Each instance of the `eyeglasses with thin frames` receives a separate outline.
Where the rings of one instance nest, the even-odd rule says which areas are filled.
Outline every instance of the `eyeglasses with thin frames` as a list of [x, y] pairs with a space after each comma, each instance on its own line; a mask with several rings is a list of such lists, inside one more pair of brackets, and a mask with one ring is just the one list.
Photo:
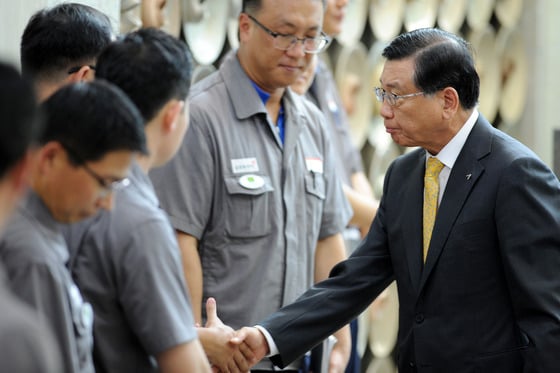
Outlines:
[[386, 101], [391, 107], [397, 106], [398, 100], [408, 98], [419, 96], [426, 94], [423, 92], [418, 92], [409, 94], [401, 95], [397, 95], [386, 91], [380, 87], [374, 88], [375, 94], [377, 101], [381, 102]]
[[256, 18], [249, 14], [246, 15], [258, 26], [269, 35], [273, 37], [273, 45], [275, 49], [286, 51], [294, 47], [301, 40], [305, 53], [314, 54], [321, 52], [327, 47], [331, 40], [325, 33], [321, 31], [321, 35], [313, 38], [312, 37], [298, 38], [297, 36], [278, 33], [271, 30], [258, 21]]
[[114, 181], [109, 181], [101, 176], [96, 172], [88, 166], [84, 159], [77, 154], [72, 148], [66, 145], [62, 144], [63, 147], [67, 152], [78, 164], [81, 167], [93, 178], [97, 181], [103, 192], [99, 194], [101, 199], [113, 192], [119, 190], [126, 188], [130, 184], [130, 180], [126, 177], [122, 179]]

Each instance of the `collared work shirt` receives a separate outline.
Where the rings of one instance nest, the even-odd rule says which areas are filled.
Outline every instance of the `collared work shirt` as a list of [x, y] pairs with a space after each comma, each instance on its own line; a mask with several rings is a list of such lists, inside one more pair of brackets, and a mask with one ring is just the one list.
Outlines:
[[95, 311], [94, 333], [95, 337], [95, 349], [94, 360], [97, 373], [110, 372], [158, 372], [155, 355], [197, 338], [192, 312], [184, 281], [179, 250], [174, 231], [165, 214], [158, 206], [158, 201], [148, 176], [135, 164], [130, 175], [131, 185], [116, 194], [114, 208], [111, 212], [103, 211], [91, 221], [71, 226], [66, 235], [72, 247], [71, 270], [85, 297], [92, 305]]
[[266, 109], [235, 55], [230, 55], [217, 72], [193, 86], [190, 101], [190, 126], [179, 152], [169, 164], [152, 172], [151, 176], [163, 207], [169, 214], [174, 227], [198, 239], [203, 273], [203, 298], [215, 297], [219, 305], [219, 315], [223, 322], [235, 328], [255, 323], [281, 306], [291, 302], [313, 283], [315, 249], [318, 240], [341, 232], [349, 220], [351, 210], [343, 194], [340, 182], [335, 173], [331, 146], [322, 122], [324, 118], [311, 103], [287, 90], [283, 98], [285, 121], [285, 140], [283, 146], [273, 123], [268, 118]]

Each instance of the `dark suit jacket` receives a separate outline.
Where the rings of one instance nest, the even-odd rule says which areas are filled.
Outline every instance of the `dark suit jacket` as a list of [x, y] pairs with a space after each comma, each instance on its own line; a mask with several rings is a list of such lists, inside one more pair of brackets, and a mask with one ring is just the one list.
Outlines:
[[398, 356], [399, 373], [414, 372], [502, 372], [506, 373], [527, 372], [560, 373], [560, 185], [556, 176], [535, 154], [516, 140], [497, 130], [480, 116], [452, 169], [436, 219], [427, 261], [422, 265], [422, 212], [425, 151], [421, 149], [404, 155], [393, 162], [386, 175], [383, 195], [377, 215], [367, 236], [351, 257], [334, 268], [329, 279], [311, 288], [295, 303], [280, 310], [261, 323], [271, 334], [281, 354], [271, 359], [279, 365], [286, 364], [358, 315], [393, 279], [397, 281], [400, 305], [399, 315]]

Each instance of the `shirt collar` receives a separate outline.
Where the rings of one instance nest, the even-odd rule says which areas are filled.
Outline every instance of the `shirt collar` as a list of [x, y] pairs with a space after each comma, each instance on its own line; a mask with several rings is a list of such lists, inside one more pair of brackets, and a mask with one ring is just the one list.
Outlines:
[[[474, 109], [471, 115], [462, 127], [458, 132], [443, 148], [437, 155], [438, 160], [439, 160], [447, 167], [451, 169], [456, 161], [473, 127], [477, 120], [479, 115], [478, 111]], [[426, 150], [426, 159], [431, 156]]]

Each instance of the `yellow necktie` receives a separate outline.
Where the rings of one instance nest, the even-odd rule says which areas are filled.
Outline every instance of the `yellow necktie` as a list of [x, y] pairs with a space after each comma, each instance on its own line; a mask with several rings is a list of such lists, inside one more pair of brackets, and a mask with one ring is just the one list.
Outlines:
[[436, 215], [438, 204], [439, 187], [438, 176], [444, 166], [436, 157], [429, 157], [427, 163], [424, 180], [424, 194], [423, 217], [423, 257], [424, 263], [426, 259]]

